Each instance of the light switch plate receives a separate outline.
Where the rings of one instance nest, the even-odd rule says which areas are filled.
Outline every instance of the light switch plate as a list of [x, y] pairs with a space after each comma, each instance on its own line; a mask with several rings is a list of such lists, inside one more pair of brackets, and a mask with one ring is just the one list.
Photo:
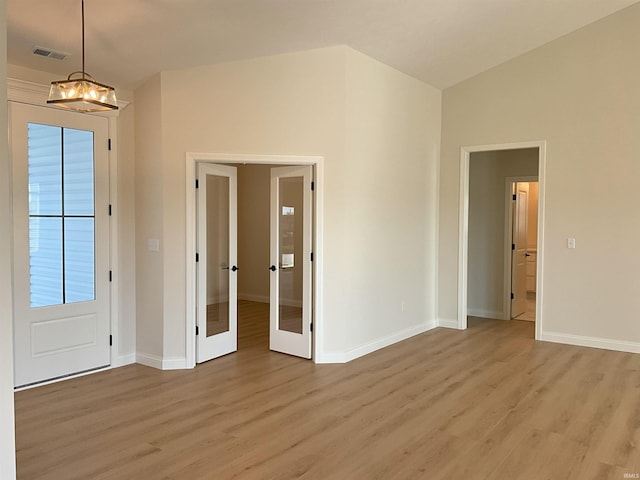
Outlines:
[[576, 247], [576, 245], [575, 238], [568, 238], [567, 241], [567, 248], [571, 249], [575, 249]]
[[160, 248], [159, 241], [158, 239], [148, 239], [148, 250], [151, 251], [159, 251]]

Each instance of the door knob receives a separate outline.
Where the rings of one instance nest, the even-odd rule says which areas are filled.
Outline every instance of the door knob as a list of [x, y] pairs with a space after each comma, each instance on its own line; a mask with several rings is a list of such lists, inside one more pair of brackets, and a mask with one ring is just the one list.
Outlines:
[[277, 270], [277, 267], [275, 265], [271, 265], [269, 268], [269, 270], [273, 271], [272, 272]]
[[231, 268], [231, 271], [236, 272], [234, 271], [240, 270], [238, 269], [240, 268], [235, 265], [234, 264]]
[[526, 258], [527, 257], [531, 256], [531, 254], [527, 253], [525, 253]]

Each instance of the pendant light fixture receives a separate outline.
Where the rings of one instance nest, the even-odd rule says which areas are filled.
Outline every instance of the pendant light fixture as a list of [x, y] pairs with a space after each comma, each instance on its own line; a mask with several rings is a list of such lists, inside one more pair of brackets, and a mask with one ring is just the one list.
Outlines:
[[84, 0], [82, 0], [82, 71], [71, 72], [66, 80], [52, 81], [49, 96], [47, 103], [72, 110], [83, 112], [93, 112], [114, 110], [118, 109], [115, 91], [113, 87], [96, 82], [92, 76], [85, 72], [85, 33], [84, 10]]

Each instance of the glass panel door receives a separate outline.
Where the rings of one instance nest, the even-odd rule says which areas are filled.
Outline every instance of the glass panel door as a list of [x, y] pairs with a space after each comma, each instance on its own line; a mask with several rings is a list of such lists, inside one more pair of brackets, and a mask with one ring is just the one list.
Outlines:
[[22, 104], [10, 103], [13, 172], [15, 329], [15, 377], [16, 387], [110, 365], [109, 280], [109, 179], [107, 141], [108, 137], [108, 119]]
[[223, 166], [203, 163], [198, 166], [198, 261], [197, 362], [203, 362], [236, 351], [237, 347], [237, 175], [235, 167]]
[[312, 199], [311, 194], [311, 166], [273, 168], [271, 175], [271, 227], [270, 338], [270, 349], [306, 358], [311, 358], [311, 282], [312, 277], [311, 246], [312, 239], [311, 230]]

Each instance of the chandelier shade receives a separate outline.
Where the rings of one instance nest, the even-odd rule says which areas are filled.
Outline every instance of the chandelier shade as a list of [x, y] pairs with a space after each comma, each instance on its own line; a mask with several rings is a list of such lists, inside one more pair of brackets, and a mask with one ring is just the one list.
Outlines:
[[[97, 82], [89, 75], [83, 72], [73, 72], [66, 80], [52, 81], [50, 89], [48, 103], [61, 107], [82, 112], [89, 112], [106, 111], [118, 109], [115, 88]], [[77, 74], [82, 74], [78, 79], [73, 77]]]
[[82, 71], [71, 72], [66, 80], [60, 80], [51, 82], [51, 86], [47, 103], [68, 109], [84, 113], [114, 110], [118, 110], [115, 88], [98, 82], [90, 75], [85, 70], [85, 39], [84, 16], [84, 0], [82, 0]]

